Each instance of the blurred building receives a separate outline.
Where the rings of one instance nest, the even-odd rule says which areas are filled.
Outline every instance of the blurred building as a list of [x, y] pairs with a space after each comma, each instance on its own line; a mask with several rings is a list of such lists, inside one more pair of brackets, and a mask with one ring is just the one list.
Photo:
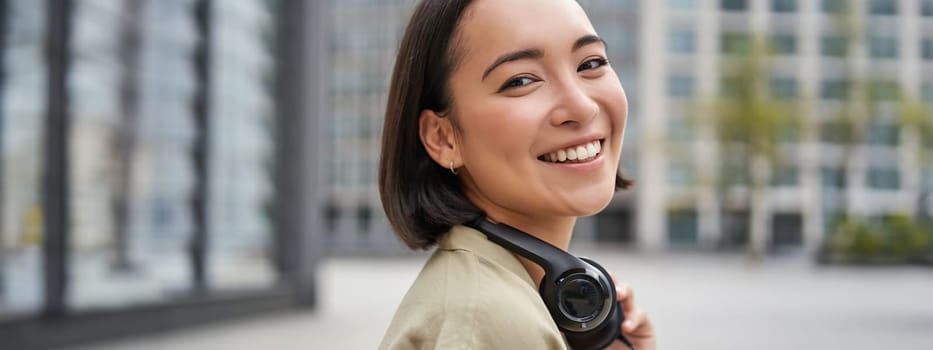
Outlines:
[[[674, 248], [725, 249], [745, 246], [749, 229], [748, 191], [717, 192], [713, 183], [724, 160], [713, 138], [690, 124], [690, 116], [699, 104], [721, 94], [724, 88], [721, 64], [731, 56], [730, 43], [757, 35], [768, 37], [779, 55], [771, 85], [776, 94], [786, 99], [811, 98], [807, 108], [816, 137], [783, 147], [784, 158], [792, 160], [774, 171], [774, 182], [767, 203], [770, 248], [815, 249], [823, 240], [834, 216], [844, 210], [874, 219], [896, 213], [917, 213], [919, 195], [933, 187], [933, 173], [912, 159], [908, 131], [894, 123], [892, 103], [882, 101], [878, 125], [874, 125], [866, 143], [858, 148], [857, 164], [846, 167], [839, 161], [841, 149], [832, 142], [838, 133], [829, 116], [842, 101], [847, 80], [862, 78], [899, 84], [907, 94], [933, 100], [933, 16], [933, 0], [671, 0], [659, 1], [581, 0], [599, 34], [609, 42], [609, 55], [630, 100], [630, 116], [622, 158], [622, 171], [637, 180], [636, 189], [618, 194], [608, 209], [594, 217], [579, 220], [574, 242], [619, 242], [650, 250]], [[330, 146], [332, 150], [326, 213], [330, 245], [343, 252], [400, 251], [382, 212], [375, 183], [381, 124], [394, 55], [414, 1], [333, 1], [329, 58], [334, 70], [330, 84]], [[851, 78], [841, 63], [849, 59], [846, 40], [835, 22], [846, 11], [864, 23], [866, 46], [851, 49], [862, 68], [860, 77]], [[837, 200], [839, 191], [845, 191], [849, 208]]]
[[377, 178], [382, 125], [391, 73], [400, 40], [403, 34], [415, 2], [410, 0], [358, 0], [354, 1], [328, 0], [330, 17], [327, 59], [332, 69], [327, 81], [328, 149], [333, 151], [327, 158], [327, 180], [325, 218], [328, 244], [340, 252], [401, 251], [402, 245], [393, 235], [383, 212], [377, 186]]
[[[642, 1], [641, 99], [632, 104], [640, 104], [643, 117], [638, 132], [641, 136], [637, 232], [640, 246], [650, 249], [678, 246], [715, 248], [742, 245], [747, 239], [749, 211], [744, 191], [717, 193], [709, 183], [729, 160], [719, 152], [711, 136], [689, 126], [688, 118], [698, 103], [724, 93], [728, 83], [720, 63], [734, 53], [730, 43], [757, 35], [767, 38], [776, 54], [771, 89], [776, 96], [806, 101], [803, 109], [810, 131], [799, 142], [782, 146], [781, 153], [786, 163], [773, 171], [773, 183], [767, 202], [771, 248], [804, 248], [812, 251], [821, 244], [836, 214], [845, 211], [870, 218], [927, 212], [918, 198], [933, 188], [933, 169], [916, 162], [910, 129], [897, 124], [895, 93], [870, 97], [879, 99], [876, 117], [864, 144], [855, 147], [856, 155], [848, 166], [843, 162], [838, 129], [832, 119], [838, 107], [846, 101], [847, 84], [858, 79], [898, 86], [906, 95], [929, 102], [933, 99], [933, 1], [923, 0], [670, 0], [666, 1]], [[865, 42], [849, 41], [839, 21], [848, 19], [861, 24], [856, 30]], [[837, 200], [840, 190], [849, 199], [844, 203]]]
[[319, 233], [317, 210], [310, 209], [318, 190], [314, 151], [316, 145], [320, 99], [301, 95], [320, 96], [314, 56], [320, 58], [318, 4], [259, 0], [225, 1], [197, 0], [67, 0], [47, 1], [17, 0], [0, 2], [0, 156], [0, 344], [5, 348], [47, 347], [173, 327], [259, 311], [314, 303], [314, 264], [320, 253], [312, 238]]

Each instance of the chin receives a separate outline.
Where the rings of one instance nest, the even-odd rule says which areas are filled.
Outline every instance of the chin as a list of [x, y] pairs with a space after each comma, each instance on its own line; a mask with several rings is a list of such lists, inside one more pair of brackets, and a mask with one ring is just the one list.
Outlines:
[[602, 211], [608, 206], [612, 199], [614, 194], [614, 182], [608, 191], [602, 190], [595, 193], [588, 191], [577, 196], [571, 202], [571, 216], [576, 216], [580, 217], [585, 216], [591, 216], [597, 214]]

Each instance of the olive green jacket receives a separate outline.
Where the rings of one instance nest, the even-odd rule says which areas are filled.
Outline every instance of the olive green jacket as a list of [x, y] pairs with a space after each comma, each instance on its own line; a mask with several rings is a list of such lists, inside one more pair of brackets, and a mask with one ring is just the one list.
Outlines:
[[512, 253], [490, 241], [481, 233], [471, 228], [457, 226], [440, 239], [437, 249], [428, 261], [402, 301], [380, 345], [379, 349], [568, 349], [565, 341], [549, 314], [528, 273]]

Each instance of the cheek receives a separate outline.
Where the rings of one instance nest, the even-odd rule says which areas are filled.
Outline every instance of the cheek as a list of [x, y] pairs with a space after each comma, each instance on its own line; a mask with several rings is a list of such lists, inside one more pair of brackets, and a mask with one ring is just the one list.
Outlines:
[[600, 86], [600, 93], [602, 104], [606, 110], [614, 125], [612, 125], [619, 130], [614, 131], [621, 133], [624, 129], [628, 114], [628, 104], [627, 97], [622, 86], [619, 83], [617, 78], [606, 79], [605, 83]]
[[540, 120], [534, 103], [522, 103], [522, 101], [509, 101], [505, 99], [501, 99], [492, 103], [477, 104], [463, 117], [468, 119], [462, 121], [464, 134], [464, 147], [469, 153], [469, 149], [484, 149], [483, 153], [478, 151], [475, 155], [484, 157], [511, 160], [517, 160], [514, 158], [527, 158]]

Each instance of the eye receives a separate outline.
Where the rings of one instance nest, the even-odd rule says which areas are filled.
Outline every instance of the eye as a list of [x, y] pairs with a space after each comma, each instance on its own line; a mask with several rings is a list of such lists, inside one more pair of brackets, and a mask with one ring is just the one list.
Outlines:
[[608, 65], [609, 63], [608, 59], [600, 57], [599, 57], [588, 60], [581, 65], [577, 68], [577, 72], [582, 72], [588, 70], [593, 70]]
[[531, 84], [539, 80], [530, 77], [524, 76], [516, 77], [511, 79], [507, 81], [500, 87], [499, 91], [501, 92], [510, 89], [523, 87]]

